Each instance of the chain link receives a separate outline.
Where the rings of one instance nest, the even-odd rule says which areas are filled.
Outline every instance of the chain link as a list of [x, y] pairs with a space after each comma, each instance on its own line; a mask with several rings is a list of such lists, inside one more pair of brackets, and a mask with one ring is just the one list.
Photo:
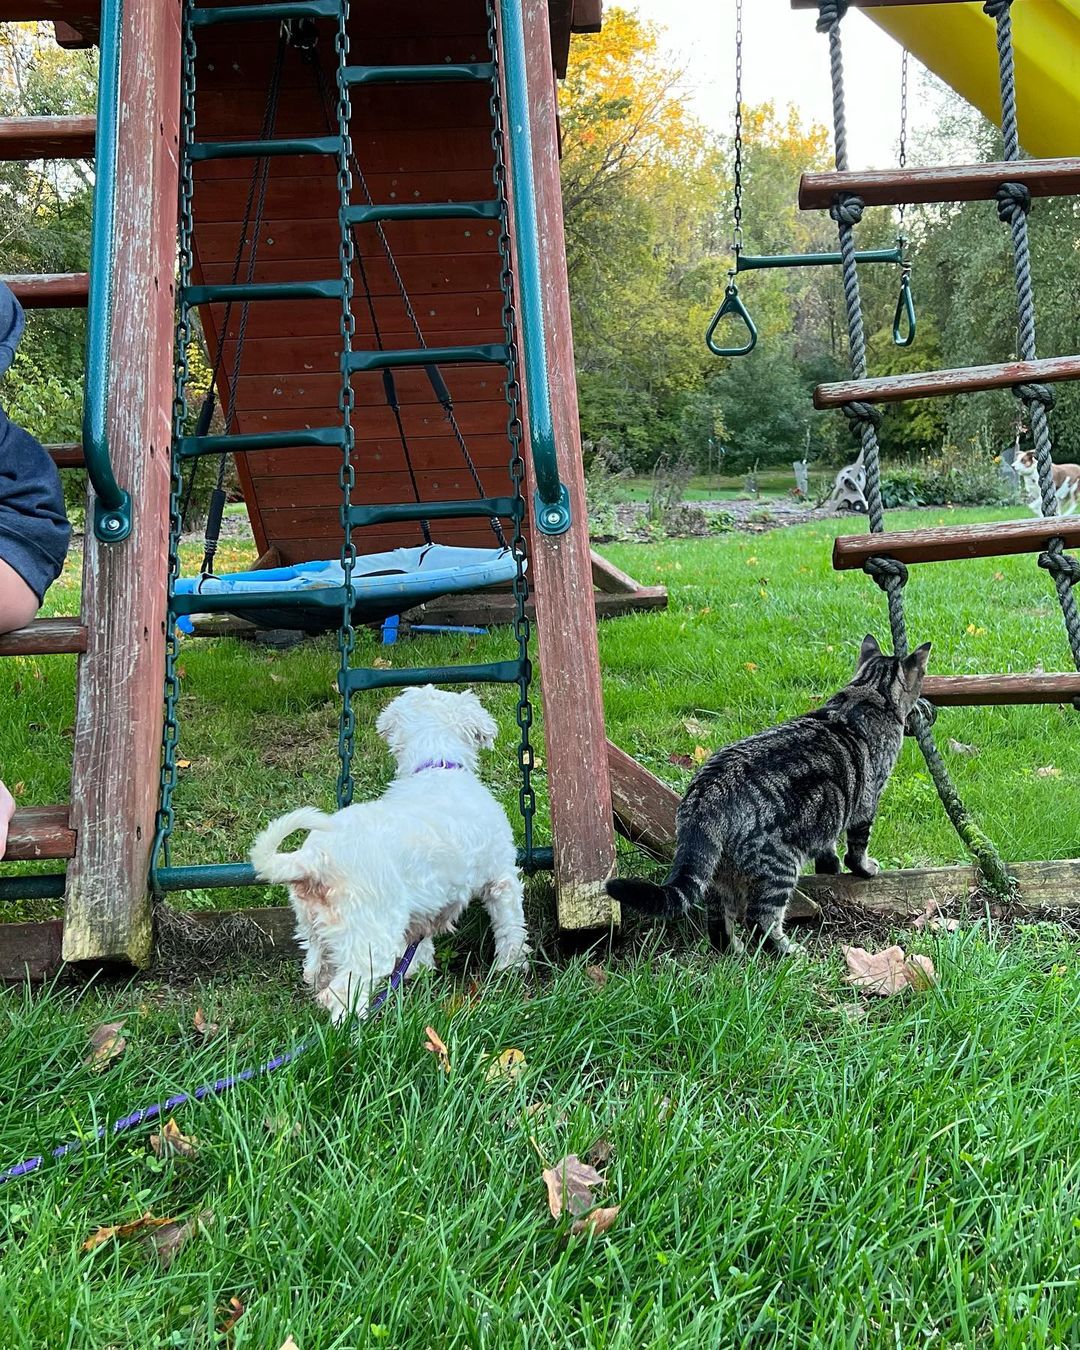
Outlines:
[[170, 838], [176, 817], [172, 800], [177, 781], [180, 680], [178, 669], [179, 639], [170, 606], [180, 570], [181, 503], [183, 484], [179, 446], [188, 424], [189, 347], [193, 339], [190, 309], [186, 300], [193, 270], [193, 175], [190, 148], [195, 134], [195, 75], [196, 47], [189, 5], [184, 5], [182, 26], [181, 113], [179, 155], [178, 268], [178, 303], [175, 343], [174, 397], [173, 401], [168, 556], [168, 602], [165, 620], [164, 716], [158, 810], [152, 860], [152, 879], [159, 864], [170, 865]]
[[499, 32], [495, 0], [487, 0], [488, 40], [495, 72], [490, 103], [494, 160], [493, 176], [496, 198], [500, 205], [498, 244], [501, 262], [502, 320], [509, 356], [505, 397], [509, 408], [507, 431], [512, 453], [509, 470], [518, 507], [510, 547], [516, 566], [512, 589], [515, 602], [514, 632], [521, 666], [517, 719], [520, 734], [519, 751], [520, 784], [519, 805], [523, 821], [525, 864], [527, 871], [533, 857], [533, 825], [536, 803], [531, 777], [536, 762], [531, 742], [533, 712], [530, 696], [532, 670], [529, 652], [531, 626], [525, 609], [529, 591], [526, 573], [527, 552], [524, 534], [525, 501], [524, 496], [525, 461], [522, 452], [523, 428], [520, 413], [519, 355], [517, 341], [518, 326], [508, 224], [508, 207], [504, 128], [499, 71]]
[[[909, 51], [905, 48], [902, 53], [900, 122], [898, 152], [898, 167], [901, 171], [905, 168], [907, 161], [908, 89], [909, 91]], [[898, 208], [898, 232], [902, 247], [904, 240], [904, 230], [906, 206], [902, 202]]]
[[352, 349], [355, 325], [352, 307], [355, 248], [353, 234], [345, 219], [345, 211], [351, 200], [353, 181], [351, 166], [351, 98], [345, 72], [349, 48], [348, 32], [349, 0], [341, 0], [335, 39], [339, 149], [337, 174], [340, 227], [339, 256], [342, 285], [342, 303], [340, 325], [341, 351], [341, 384], [339, 406], [344, 434], [342, 463], [339, 474], [343, 536], [340, 558], [344, 575], [344, 602], [339, 636], [341, 708], [339, 726], [339, 775], [337, 789], [338, 807], [352, 803], [354, 788], [352, 772], [356, 724], [348, 683], [355, 643], [352, 612], [354, 601], [353, 574], [357, 553], [349, 520], [355, 477], [352, 459], [356, 435], [351, 423], [356, 401], [346, 358]]
[[732, 251], [737, 262], [743, 246], [742, 216], [743, 170], [743, 142], [742, 137], [743, 115], [742, 80], [743, 68], [743, 0], [736, 0], [735, 67], [734, 163], [733, 220]]

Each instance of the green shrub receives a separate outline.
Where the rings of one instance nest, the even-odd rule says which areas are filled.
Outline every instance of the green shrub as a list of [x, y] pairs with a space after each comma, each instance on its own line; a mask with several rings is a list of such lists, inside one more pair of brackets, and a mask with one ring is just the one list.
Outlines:
[[883, 505], [889, 509], [945, 505], [969, 506], [1008, 505], [1016, 500], [1016, 492], [1001, 472], [1000, 461], [975, 447], [965, 452], [954, 446], [944, 446], [938, 454], [910, 463], [891, 464], [883, 469], [881, 479]]

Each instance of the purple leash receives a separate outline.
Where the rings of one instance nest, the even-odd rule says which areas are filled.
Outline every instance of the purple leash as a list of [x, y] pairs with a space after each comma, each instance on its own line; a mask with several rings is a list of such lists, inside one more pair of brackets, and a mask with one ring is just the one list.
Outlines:
[[[139, 1125], [156, 1120], [163, 1114], [190, 1102], [224, 1094], [238, 1084], [270, 1073], [296, 1059], [311, 1047], [311, 1042], [305, 1042], [257, 1067], [250, 1067], [234, 1075], [200, 1086], [191, 1093], [178, 1093], [161, 1102], [136, 1110], [112, 1123], [111, 1129], [105, 1126], [98, 1126], [93, 1137], [99, 1140], [109, 1133], [119, 1135]], [[387, 985], [373, 999], [369, 1008], [369, 1016], [379, 1011], [391, 993], [399, 988], [419, 945], [416, 941], [408, 946], [392, 972]], [[36, 1171], [44, 1163], [45, 1155], [38, 1155], [0, 1171], [0, 1185]], [[48, 1156], [58, 1160], [80, 1150], [85, 1141], [74, 1140], [54, 1148]]]

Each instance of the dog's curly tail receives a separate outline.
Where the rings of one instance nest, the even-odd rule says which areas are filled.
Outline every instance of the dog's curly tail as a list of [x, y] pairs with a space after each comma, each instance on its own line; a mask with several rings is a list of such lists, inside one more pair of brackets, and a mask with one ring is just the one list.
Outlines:
[[305, 880], [312, 870], [310, 857], [302, 857], [301, 852], [285, 853], [277, 851], [287, 837], [298, 831], [316, 831], [326, 829], [331, 819], [326, 813], [314, 808], [301, 808], [274, 821], [255, 839], [250, 852], [250, 859], [259, 878], [270, 883], [283, 884]]

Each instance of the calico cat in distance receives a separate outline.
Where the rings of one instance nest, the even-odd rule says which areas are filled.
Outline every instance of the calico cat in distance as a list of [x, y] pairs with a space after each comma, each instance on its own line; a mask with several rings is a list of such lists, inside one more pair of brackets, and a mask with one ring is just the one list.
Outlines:
[[899, 756], [908, 716], [919, 699], [931, 644], [925, 643], [904, 660], [883, 653], [872, 635], [864, 639], [853, 679], [821, 707], [715, 752], [693, 779], [677, 812], [677, 844], [672, 870], [662, 886], [640, 879], [610, 880], [606, 891], [621, 904], [664, 918], [677, 918], [702, 907], [706, 912], [710, 941], [719, 949], [744, 950], [733, 928], [739, 916], [760, 942], [780, 956], [799, 949], [783, 933], [784, 916], [802, 866], [812, 858], [818, 873], [837, 873], [842, 869], [837, 851], [839, 835], [846, 833], [845, 865], [857, 876], [874, 877], [879, 867], [866, 851], [880, 797]]

